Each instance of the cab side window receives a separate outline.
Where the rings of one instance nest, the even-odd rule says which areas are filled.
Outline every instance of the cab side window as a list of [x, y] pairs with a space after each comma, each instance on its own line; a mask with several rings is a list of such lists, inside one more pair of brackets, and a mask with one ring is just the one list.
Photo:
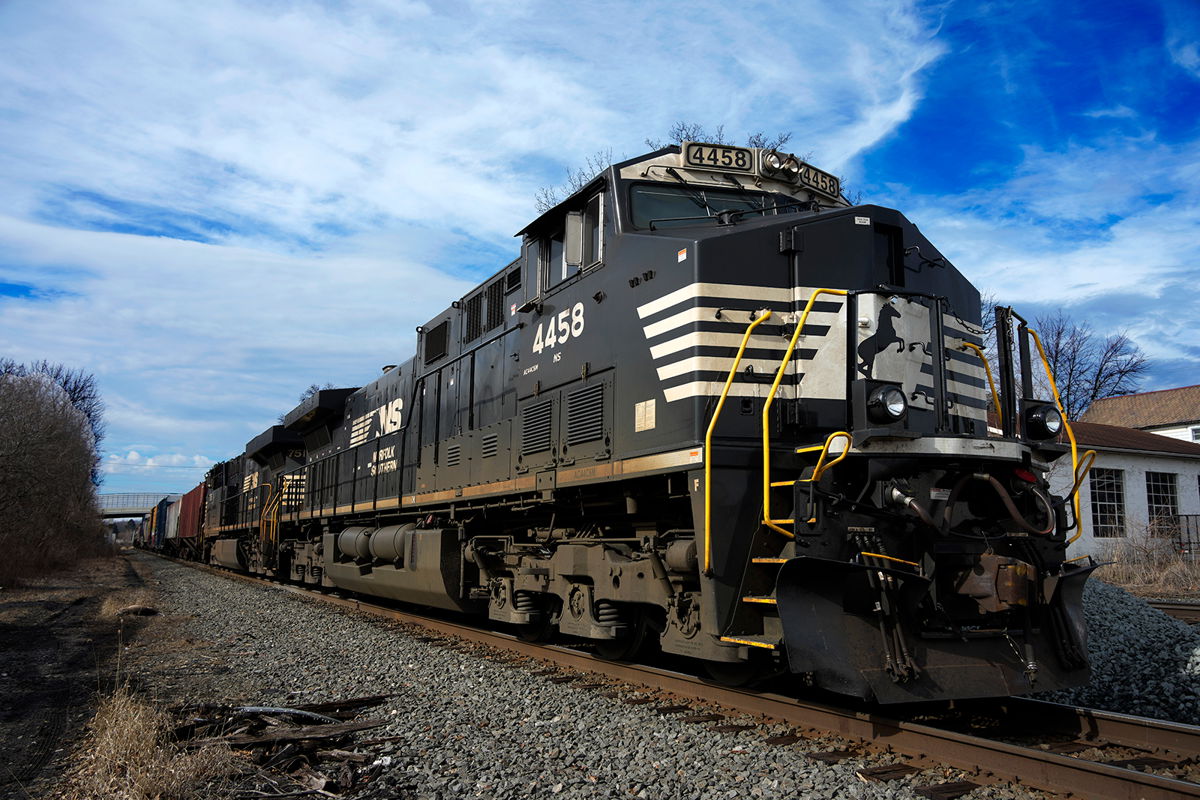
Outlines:
[[584, 254], [583, 263], [585, 267], [589, 267], [599, 262], [602, 258], [601, 245], [602, 215], [602, 195], [598, 194], [589, 200], [584, 212], [583, 223], [583, 246]]
[[602, 194], [597, 194], [588, 201], [582, 210], [568, 212], [563, 223], [552, 235], [540, 239], [539, 267], [542, 278], [541, 286], [544, 291], [552, 289], [583, 270], [598, 265], [603, 259], [603, 211]]
[[564, 257], [564, 235], [561, 229], [551, 237], [542, 240], [541, 247], [541, 271], [545, 279], [543, 285], [547, 289], [554, 287], [578, 272], [578, 267], [568, 265]]

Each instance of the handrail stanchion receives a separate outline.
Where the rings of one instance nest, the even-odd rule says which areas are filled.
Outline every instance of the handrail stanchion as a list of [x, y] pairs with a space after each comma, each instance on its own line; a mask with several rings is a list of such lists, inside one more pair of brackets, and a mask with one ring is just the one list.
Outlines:
[[1035, 329], [1025, 326], [1028, 332], [1034, 340], [1046, 373], [1056, 405], [1061, 415], [1071, 445], [1072, 465], [1072, 473], [1076, 481], [1075, 486], [1072, 491], [1073, 496], [1072, 500], [1077, 529], [1075, 534], [1068, 540], [1067, 545], [1075, 542], [1082, 534], [1082, 520], [1080, 514], [1081, 502], [1077, 489], [1083, 478], [1090, 469], [1095, 457], [1094, 451], [1088, 451], [1093, 456], [1082, 476], [1079, 474], [1080, 458], [1078, 452], [1077, 441], [1061, 399], [1056, 383], [1041, 341]]
[[704, 574], [711, 575], [711, 487], [712, 437], [719, 417], [753, 330], [772, 315], [771, 309], [763, 309], [762, 314], [751, 321], [745, 332], [711, 419], [706, 432], [704, 454]]
[[776, 524], [783, 521], [773, 520], [770, 511], [770, 492], [771, 488], [770, 471], [770, 422], [769, 411], [807, 320], [817, 298], [823, 294], [846, 296], [850, 293], [845, 290], [819, 288], [815, 290], [809, 298], [789, 342], [786, 352], [765, 401], [762, 415], [763, 467], [762, 487], [763, 491], [763, 524], [787, 537], [792, 538], [794, 534]]

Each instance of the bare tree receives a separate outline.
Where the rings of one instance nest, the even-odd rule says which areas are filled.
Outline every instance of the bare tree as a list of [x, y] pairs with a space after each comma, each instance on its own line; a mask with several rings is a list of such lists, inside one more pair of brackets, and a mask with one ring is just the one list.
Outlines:
[[[1077, 323], [1060, 310], [1037, 318], [1032, 326], [1038, 333], [1064, 407], [1070, 419], [1077, 419], [1098, 399], [1137, 392], [1150, 363], [1139, 347], [1122, 331], [1101, 339], [1087, 323]], [[985, 347], [990, 363], [998, 364], [995, 324], [995, 310], [1000, 304], [993, 293], [985, 293], [981, 299]], [[1035, 345], [1031, 344], [1031, 355], [1035, 360], [1035, 388], [1041, 398], [1050, 399], [1052, 392], [1043, 370], [1036, 367], [1038, 359]]]
[[6, 555], [0, 562], [0, 582], [31, 576], [72, 562], [82, 556], [101, 552], [104, 546], [104, 529], [96, 509], [94, 477], [97, 455], [90, 418], [76, 406], [68, 393], [43, 369], [30, 374], [0, 373], [0, 489], [0, 551]]
[[298, 403], [302, 403], [309, 398], [321, 391], [335, 388], [333, 383], [327, 382], [323, 385], [315, 383], [310, 384], [300, 395], [298, 399]]
[[1035, 325], [1041, 339], [1065, 409], [1072, 420], [1078, 418], [1098, 399], [1137, 392], [1149, 365], [1148, 360], [1140, 349], [1123, 331], [1103, 338], [1096, 335], [1087, 323], [1076, 323], [1060, 310], [1037, 318]]
[[0, 358], [0, 377], [9, 376], [21, 377], [39, 375], [44, 376], [61, 389], [74, 407], [86, 418], [93, 440], [93, 450], [97, 458], [93, 465], [92, 480], [98, 486], [100, 481], [99, 464], [100, 445], [105, 433], [105, 425], [103, 417], [104, 407], [94, 376], [80, 369], [72, 369], [60, 363], [54, 363], [44, 360], [36, 361], [26, 365], [9, 358]]
[[541, 187], [535, 196], [535, 201], [538, 213], [543, 213], [588, 184], [614, 161], [612, 148], [606, 148], [595, 152], [586, 159], [584, 165], [571, 171], [563, 185], [559, 187]]
[[[615, 161], [612, 148], [604, 148], [588, 157], [584, 165], [571, 171], [563, 185], [540, 188], [535, 195], [535, 204], [538, 214], [543, 213], [586, 185]], [[644, 143], [653, 151], [670, 145], [690, 141], [729, 145], [735, 144], [726, 134], [724, 125], [718, 125], [715, 129], [709, 130], [699, 123], [678, 121], [672, 125], [665, 140], [647, 138]], [[791, 132], [781, 132], [769, 137], [762, 130], [747, 135], [745, 146], [777, 149], [783, 147], [791, 138]], [[810, 158], [812, 154], [806, 154], [802, 160]]]

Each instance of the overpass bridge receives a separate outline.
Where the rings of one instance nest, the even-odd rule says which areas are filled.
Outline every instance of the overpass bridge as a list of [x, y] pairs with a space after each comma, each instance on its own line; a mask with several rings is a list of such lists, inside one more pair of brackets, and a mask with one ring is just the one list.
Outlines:
[[100, 493], [98, 497], [98, 503], [102, 518], [107, 519], [132, 518], [139, 518], [149, 513], [164, 498], [172, 502], [179, 499], [181, 495], [177, 494], [155, 493]]

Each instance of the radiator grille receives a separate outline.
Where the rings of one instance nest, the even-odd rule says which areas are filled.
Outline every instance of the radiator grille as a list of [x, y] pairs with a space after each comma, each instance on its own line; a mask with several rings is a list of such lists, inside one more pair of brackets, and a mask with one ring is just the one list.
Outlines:
[[446, 446], [445, 457], [445, 465], [449, 467], [457, 466], [461, 461], [461, 445], [456, 444]]
[[551, 446], [552, 422], [552, 401], [548, 400], [538, 404], [529, 406], [524, 411], [522, 422], [522, 442], [521, 455], [525, 456], [550, 450]]
[[570, 393], [567, 399], [567, 421], [566, 444], [570, 446], [600, 439], [603, 435], [604, 425], [603, 384], [598, 383]]
[[482, 314], [483, 294], [481, 293], [470, 298], [465, 302], [463, 312], [464, 323], [463, 327], [464, 331], [463, 338], [464, 343], [471, 342], [482, 334]]
[[498, 433], [485, 434], [481, 439], [481, 458], [487, 458], [496, 456], [498, 452]]
[[504, 319], [504, 284], [503, 280], [496, 280], [486, 290], [486, 321], [484, 327], [484, 332], [489, 332], [500, 326]]

